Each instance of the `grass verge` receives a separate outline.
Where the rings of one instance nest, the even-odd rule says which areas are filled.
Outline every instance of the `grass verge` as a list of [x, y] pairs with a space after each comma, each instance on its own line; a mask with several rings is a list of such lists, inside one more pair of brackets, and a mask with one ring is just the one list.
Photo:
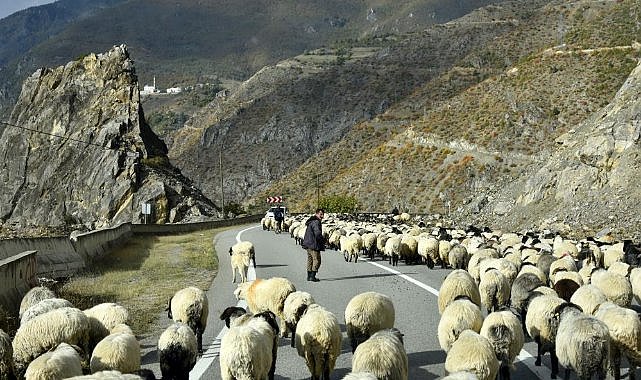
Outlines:
[[209, 288], [218, 271], [218, 260], [213, 244], [214, 236], [225, 229], [211, 229], [180, 235], [158, 236], [136, 236], [124, 245], [93, 264], [83, 273], [78, 274], [62, 285], [57, 292], [59, 296], [68, 300], [76, 307], [85, 309], [103, 302], [116, 302], [126, 307], [130, 314], [130, 326], [136, 335], [146, 335], [155, 331], [159, 322], [158, 317], [165, 309], [168, 299], [178, 290], [188, 286], [194, 286], [205, 290]]

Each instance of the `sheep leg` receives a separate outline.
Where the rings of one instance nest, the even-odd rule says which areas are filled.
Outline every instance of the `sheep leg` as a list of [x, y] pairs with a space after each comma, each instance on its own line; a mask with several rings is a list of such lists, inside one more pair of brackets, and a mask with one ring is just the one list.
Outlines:
[[535, 366], [541, 366], [541, 357], [543, 353], [542, 350], [540, 339], [540, 337], [535, 337], [535, 341], [537, 344], [537, 357], [535, 361]]
[[268, 379], [270, 380], [274, 380], [275, 369], [277, 358], [278, 338], [279, 337], [275, 336], [273, 341], [272, 354], [272, 361], [270, 369], [268, 375]]
[[511, 376], [510, 371], [510, 369], [508, 365], [502, 365], [499, 372], [499, 379], [502, 380], [510, 380]]
[[570, 369], [568, 368], [566, 368], [564, 372], [564, 380], [569, 380], [570, 378]]
[[615, 380], [617, 380], [621, 379], [620, 369], [621, 363], [621, 358], [619, 350], [614, 347], [611, 348], [610, 359], [610, 371]]
[[552, 379], [556, 379], [559, 371], [559, 367], [558, 358], [555, 352], [555, 348], [552, 348], [550, 352], [551, 358], [551, 377]]

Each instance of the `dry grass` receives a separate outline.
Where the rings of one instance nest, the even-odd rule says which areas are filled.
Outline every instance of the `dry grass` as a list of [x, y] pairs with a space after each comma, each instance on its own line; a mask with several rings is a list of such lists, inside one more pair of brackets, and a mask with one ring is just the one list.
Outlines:
[[136, 236], [124, 246], [112, 252], [102, 260], [93, 264], [89, 271], [74, 277], [62, 286], [58, 293], [77, 307], [84, 309], [102, 302], [116, 302], [126, 307], [130, 313], [130, 325], [136, 334], [143, 335], [153, 331], [159, 315], [164, 311], [168, 299], [178, 290], [187, 286], [195, 286], [207, 290], [218, 271], [218, 260], [213, 244], [214, 236], [224, 229], [211, 229], [182, 235], [160, 236]]

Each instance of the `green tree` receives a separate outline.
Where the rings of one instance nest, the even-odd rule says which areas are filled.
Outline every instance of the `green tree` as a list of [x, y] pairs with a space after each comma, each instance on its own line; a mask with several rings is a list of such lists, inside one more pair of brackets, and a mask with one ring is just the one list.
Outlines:
[[342, 195], [330, 195], [332, 196], [327, 196], [320, 199], [320, 207], [326, 210], [326, 212], [337, 213], [352, 213], [356, 212], [358, 204], [357, 200], [354, 196]]

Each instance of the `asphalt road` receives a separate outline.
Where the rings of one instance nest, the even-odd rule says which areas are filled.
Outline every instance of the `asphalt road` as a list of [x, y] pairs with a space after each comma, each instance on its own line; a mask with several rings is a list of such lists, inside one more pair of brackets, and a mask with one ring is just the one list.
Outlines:
[[[237, 284], [232, 284], [228, 248], [239, 240], [249, 240], [255, 245], [257, 269], [250, 268], [249, 278], [286, 277], [294, 283], [297, 289], [310, 292], [318, 303], [334, 313], [340, 322], [343, 335], [343, 349], [330, 378], [341, 379], [351, 370], [351, 353], [344, 323], [344, 309], [353, 296], [366, 291], [376, 291], [390, 296], [394, 303], [396, 314], [396, 326], [404, 335], [404, 343], [409, 361], [409, 379], [435, 379], [446, 375], [444, 365], [446, 354], [438, 345], [437, 331], [439, 316], [437, 304], [438, 290], [443, 280], [450, 270], [437, 269], [431, 270], [421, 265], [408, 266], [401, 262], [397, 267], [391, 267], [387, 262], [362, 260], [357, 263], [347, 263], [339, 252], [329, 250], [322, 253], [322, 264], [318, 274], [321, 281], [316, 283], [306, 281], [306, 252], [286, 233], [278, 234], [262, 230], [259, 225], [247, 225], [223, 232], [216, 236], [214, 243], [220, 262], [219, 272], [208, 292], [210, 303], [210, 316], [203, 340], [205, 352], [190, 374], [190, 379], [220, 379], [220, 370], [218, 358], [220, 339], [225, 332], [224, 322], [219, 320], [219, 316], [226, 307], [239, 304], [232, 293]], [[280, 338], [275, 379], [308, 379], [310, 375], [303, 360], [290, 345], [289, 338]], [[542, 367], [534, 367], [535, 344], [528, 341], [515, 366], [514, 378], [533, 379], [550, 379], [549, 354], [544, 357]]]

